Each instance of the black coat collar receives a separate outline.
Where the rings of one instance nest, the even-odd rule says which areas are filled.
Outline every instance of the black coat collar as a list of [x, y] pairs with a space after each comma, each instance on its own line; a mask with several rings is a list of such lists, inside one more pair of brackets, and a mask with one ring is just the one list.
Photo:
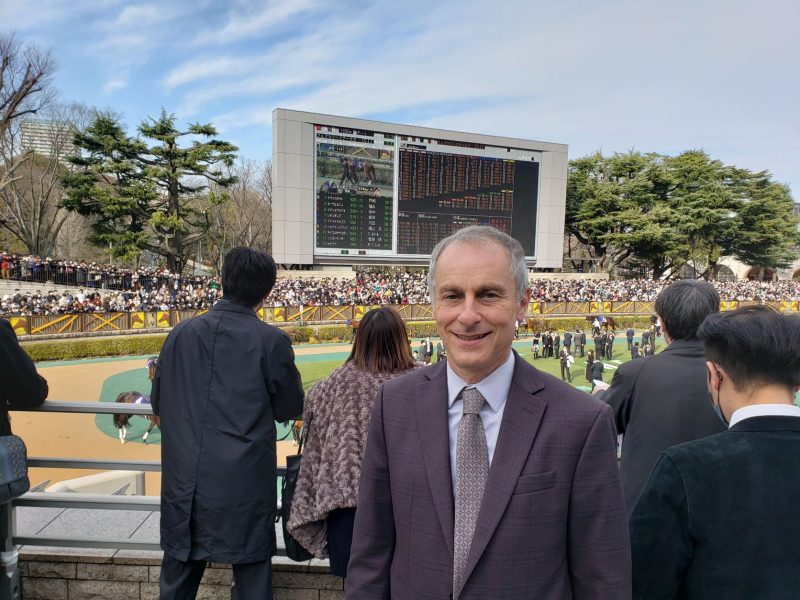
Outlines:
[[761, 416], [750, 417], [738, 422], [730, 428], [730, 431], [796, 431], [800, 432], [800, 417], [787, 416], [781, 415], [767, 415]]
[[214, 311], [220, 310], [221, 311], [235, 312], [249, 314], [255, 316], [256, 314], [252, 308], [243, 306], [230, 301], [229, 300], [221, 299], [213, 306], [211, 310]]

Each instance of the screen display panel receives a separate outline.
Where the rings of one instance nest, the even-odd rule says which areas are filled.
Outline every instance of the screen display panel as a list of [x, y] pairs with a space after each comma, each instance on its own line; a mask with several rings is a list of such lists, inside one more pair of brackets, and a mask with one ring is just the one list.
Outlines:
[[537, 162], [453, 153], [448, 153], [406, 147], [400, 150], [399, 162], [398, 238], [397, 253], [403, 255], [428, 255], [439, 240], [464, 227], [475, 225], [489, 225], [507, 233], [521, 242], [527, 256], [533, 256], [535, 249], [536, 208], [538, 193], [538, 166]]
[[359, 144], [348, 141], [329, 142], [318, 139], [316, 146], [316, 251], [324, 251], [379, 251], [391, 253], [393, 249], [394, 211], [394, 150], [390, 148], [381, 148], [363, 143]]
[[461, 228], [473, 225], [491, 225], [520, 241], [527, 257], [535, 256], [537, 206], [539, 197], [540, 155], [535, 151], [505, 148], [445, 140], [415, 138], [392, 134], [315, 125], [315, 254], [321, 256], [344, 255], [409, 257], [418, 260], [429, 255], [437, 242]]

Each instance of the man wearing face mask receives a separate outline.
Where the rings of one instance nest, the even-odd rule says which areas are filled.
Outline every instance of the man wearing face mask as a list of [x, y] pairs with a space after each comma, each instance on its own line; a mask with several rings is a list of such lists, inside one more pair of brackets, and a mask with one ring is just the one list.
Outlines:
[[800, 521], [795, 515], [800, 502], [800, 407], [795, 404], [795, 395], [800, 387], [800, 317], [782, 315], [768, 306], [746, 306], [733, 312], [710, 315], [702, 325], [698, 334], [705, 350], [710, 403], [722, 422], [731, 427], [722, 433], [676, 446], [663, 453], [643, 490], [630, 521], [633, 563], [634, 598], [679, 598], [689, 600], [704, 598], [737, 598], [794, 599], [800, 595], [800, 576], [796, 563], [797, 541], [800, 537]]

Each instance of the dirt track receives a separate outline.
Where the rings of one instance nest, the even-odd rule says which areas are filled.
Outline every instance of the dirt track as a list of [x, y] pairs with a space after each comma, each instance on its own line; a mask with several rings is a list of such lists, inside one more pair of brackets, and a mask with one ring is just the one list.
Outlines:
[[[95, 414], [76, 414], [15, 412], [12, 415], [14, 433], [24, 438], [30, 457], [47, 457], [137, 460], [160, 460], [160, 445], [144, 445], [140, 443], [127, 443], [123, 445], [117, 440], [102, 433], [95, 425]], [[40, 368], [39, 372], [47, 379], [49, 386], [49, 399], [59, 401], [99, 401], [103, 382], [109, 377], [126, 371], [142, 368], [142, 358], [110, 362], [92, 362]], [[90, 470], [64, 469], [31, 469], [30, 477], [32, 486], [49, 479], [51, 483], [98, 472]], [[157, 496], [160, 492], [160, 473], [146, 473], [146, 494]], [[349, 346], [335, 347], [328, 346], [324, 348], [298, 348], [296, 354], [316, 354], [349, 350]], [[293, 452], [292, 442], [278, 442], [278, 465], [285, 464], [285, 455]]]

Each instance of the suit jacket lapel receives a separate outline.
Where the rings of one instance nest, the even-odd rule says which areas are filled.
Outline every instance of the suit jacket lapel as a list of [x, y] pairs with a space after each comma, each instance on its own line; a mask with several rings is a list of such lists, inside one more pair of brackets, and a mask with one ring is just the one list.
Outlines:
[[530, 450], [546, 408], [546, 402], [534, 396], [534, 393], [544, 388], [544, 384], [536, 370], [516, 355], [515, 371], [507, 400], [482, 502], [464, 576], [465, 583], [478, 562], [499, 523], [509, 501], [523, 467], [530, 454]]
[[450, 444], [449, 437], [447, 379], [445, 366], [442, 362], [440, 366], [434, 367], [428, 381], [419, 385], [415, 391], [417, 411], [416, 411], [423, 459], [432, 496], [444, 538], [451, 556], [453, 555], [454, 517], [454, 504], [450, 463]]

